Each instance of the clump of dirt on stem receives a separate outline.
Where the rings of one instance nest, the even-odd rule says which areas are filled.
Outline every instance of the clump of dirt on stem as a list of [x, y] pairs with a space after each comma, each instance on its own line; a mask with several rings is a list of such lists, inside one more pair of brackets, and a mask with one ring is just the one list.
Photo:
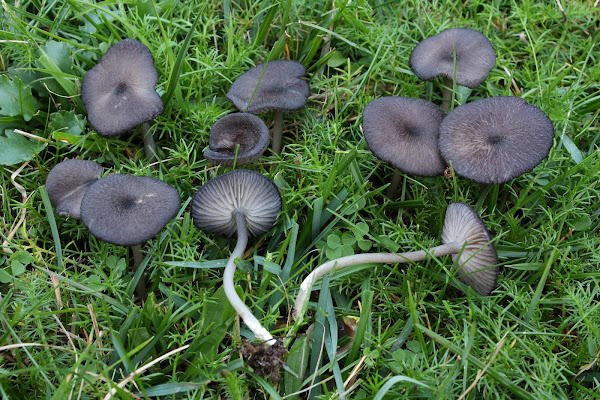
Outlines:
[[280, 370], [284, 364], [283, 358], [287, 352], [284, 347], [282, 341], [277, 340], [275, 344], [270, 346], [263, 342], [256, 344], [248, 342], [245, 343], [240, 350], [241, 354], [246, 360], [248, 366], [252, 367], [255, 373], [260, 376], [268, 375], [273, 382], [278, 382], [280, 378]]

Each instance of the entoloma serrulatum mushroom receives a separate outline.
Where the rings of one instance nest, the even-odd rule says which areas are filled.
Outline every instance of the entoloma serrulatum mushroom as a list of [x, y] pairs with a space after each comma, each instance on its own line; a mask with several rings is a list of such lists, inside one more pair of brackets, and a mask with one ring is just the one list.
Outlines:
[[110, 47], [97, 64], [86, 73], [83, 79], [81, 93], [83, 103], [86, 108], [89, 122], [99, 135], [110, 138], [123, 134], [142, 124], [145, 154], [149, 161], [154, 159], [156, 152], [154, 141], [148, 122], [163, 112], [163, 102], [154, 88], [158, 79], [158, 75], [151, 52], [146, 46], [136, 40], [130, 39], [124, 39]]
[[309, 84], [302, 78], [307, 71], [301, 63], [289, 60], [277, 60], [263, 64], [259, 64], [242, 74], [231, 86], [226, 96], [240, 111], [259, 114], [273, 110], [273, 118], [274, 122], [272, 146], [274, 154], [281, 154], [281, 140], [283, 125], [283, 113], [299, 109], [305, 105], [310, 92]]
[[405, 253], [381, 253], [359, 254], [344, 257], [324, 263], [309, 274], [301, 284], [294, 307], [293, 316], [295, 320], [303, 317], [307, 307], [308, 295], [314, 282], [321, 277], [332, 271], [354, 265], [374, 263], [385, 263], [396, 264], [420, 261], [433, 257], [452, 255], [454, 263], [454, 270], [461, 281], [470, 286], [481, 295], [489, 295], [495, 287], [499, 271], [497, 254], [490, 235], [481, 219], [472, 207], [464, 203], [457, 202], [449, 205], [446, 212], [442, 234], [442, 245], [430, 249]]
[[212, 127], [209, 139], [209, 149], [204, 152], [204, 157], [215, 164], [226, 166], [242, 165], [251, 163], [259, 159], [269, 145], [269, 130], [265, 123], [258, 116], [248, 113], [233, 113], [220, 118]]
[[62, 162], [54, 166], [48, 175], [45, 184], [49, 199], [55, 210], [57, 215], [80, 219], [81, 217], [80, 209], [82, 200], [90, 185], [100, 179], [102, 172], [102, 167], [97, 163], [93, 161], [74, 159], [70, 159]]
[[455, 83], [472, 89], [480, 85], [485, 79], [495, 64], [496, 56], [493, 48], [488, 38], [480, 32], [466, 28], [455, 28], [443, 31], [438, 34], [422, 40], [412, 51], [409, 60], [409, 64], [416, 76], [423, 80], [431, 80], [439, 76], [445, 76], [445, 87], [443, 97], [442, 108], [446, 113], [449, 109], [453, 86], [452, 81], [456, 78]]
[[[410, 175], [423, 176], [435, 176], [444, 174], [445, 163], [440, 154], [438, 148], [439, 126], [445, 114], [441, 109], [432, 103], [421, 99], [402, 97], [384, 97], [373, 100], [364, 107], [362, 129], [369, 148], [377, 158], [389, 163], [397, 169]], [[388, 192], [391, 198], [397, 187], [400, 175], [395, 173]]]
[[[83, 222], [93, 235], [103, 241], [122, 246], [131, 246], [134, 254], [134, 268], [136, 271], [142, 260], [140, 248], [142, 244], [152, 238], [176, 215], [180, 205], [180, 198], [178, 192], [170, 185], [159, 179], [148, 177], [114, 174], [101, 179], [92, 184], [87, 191], [81, 203], [81, 217]], [[145, 285], [143, 275], [138, 284], [138, 293], [139, 297], [145, 297]]]
[[478, 100], [458, 107], [446, 116], [440, 126], [439, 148], [444, 159], [451, 163], [457, 175], [476, 182], [487, 184], [504, 183], [531, 170], [541, 162], [548, 154], [553, 142], [554, 134], [553, 124], [544, 112], [520, 98], [501, 96]]
[[239, 297], [234, 288], [235, 259], [241, 257], [245, 251], [249, 235], [255, 236], [260, 235], [270, 230], [273, 226], [281, 209], [281, 198], [277, 188], [269, 179], [257, 172], [243, 169], [229, 172], [212, 179], [199, 188], [192, 200], [191, 211], [194, 223], [201, 230], [227, 237], [231, 237], [237, 233], [237, 244], [230, 257], [224, 272], [224, 290], [233, 307], [257, 338], [271, 345], [275, 344], [276, 340], [261, 324]]

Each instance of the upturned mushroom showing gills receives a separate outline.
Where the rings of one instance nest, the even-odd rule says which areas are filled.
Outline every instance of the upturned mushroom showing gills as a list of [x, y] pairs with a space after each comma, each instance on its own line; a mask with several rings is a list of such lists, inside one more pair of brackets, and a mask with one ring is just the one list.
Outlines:
[[130, 39], [125, 39], [110, 47], [98, 63], [85, 74], [82, 84], [81, 95], [88, 114], [88, 120], [97, 133], [105, 137], [110, 138], [123, 134], [142, 124], [142, 131], [144, 139], [144, 147], [147, 159], [151, 161], [157, 152], [148, 122], [163, 112], [163, 103], [159, 95], [154, 89], [158, 79], [158, 75], [151, 52], [146, 46], [136, 40]]
[[270, 180], [259, 173], [248, 170], [235, 170], [219, 176], [209, 181], [199, 188], [193, 197], [191, 211], [194, 223], [199, 229], [226, 237], [231, 237], [237, 233], [237, 243], [226, 265], [223, 278], [225, 294], [236, 311], [251, 331], [255, 334], [256, 338], [271, 346], [278, 342], [261, 324], [239, 297], [234, 288], [235, 259], [242, 257], [247, 244], [249, 235], [256, 236], [267, 232], [272, 228], [281, 210], [281, 198], [277, 188]]
[[102, 167], [97, 163], [93, 161], [70, 159], [62, 162], [53, 167], [49, 173], [45, 183], [45, 186], [51, 203], [55, 209], [57, 215], [80, 219], [81, 217], [81, 202], [90, 185], [100, 179], [102, 172]]
[[283, 126], [283, 113], [296, 110], [304, 106], [310, 93], [309, 84], [301, 78], [307, 73], [304, 66], [298, 62], [287, 60], [277, 60], [263, 64], [259, 64], [242, 74], [231, 86], [226, 96], [240, 111], [258, 114], [273, 110], [273, 116], [274, 122], [272, 147], [275, 154], [281, 154], [281, 141]]
[[481, 295], [489, 295], [496, 286], [499, 271], [497, 254], [490, 235], [482, 221], [473, 208], [464, 203], [456, 202], [449, 205], [446, 212], [442, 234], [442, 245], [434, 247], [430, 249], [405, 253], [381, 253], [359, 254], [344, 257], [324, 263], [309, 274], [302, 283], [298, 292], [292, 314], [295, 320], [301, 319], [306, 311], [308, 295], [314, 282], [331, 271], [355, 265], [375, 263], [383, 263], [396, 264], [420, 261], [433, 257], [452, 255], [455, 270], [458, 277], [462, 282], [470, 286]]
[[[81, 205], [81, 217], [83, 222], [92, 234], [100, 240], [121, 246], [131, 246], [134, 254], [134, 269], [137, 270], [142, 260], [141, 253], [141, 245], [156, 235], [178, 212], [180, 205], [180, 198], [178, 192], [170, 185], [156, 178], [138, 176], [114, 174], [101, 179], [91, 185], [83, 198]], [[138, 293], [141, 297], [145, 297], [145, 282], [141, 279], [138, 285]]]
[[226, 166], [249, 164], [259, 159], [269, 145], [269, 130], [264, 121], [255, 115], [247, 113], [233, 113], [225, 116], [221, 118], [213, 125], [209, 139], [209, 149], [204, 152], [204, 157], [216, 164]]
[[[382, 97], [372, 101], [363, 109], [363, 118], [362, 129], [369, 148], [376, 157], [392, 165], [397, 169], [411, 175], [422, 176], [433, 176], [442, 175], [445, 169], [445, 163], [440, 154], [438, 148], [439, 126], [446, 114], [432, 103], [421, 99], [401, 97]], [[399, 174], [395, 174], [388, 192], [391, 196], [395, 191], [399, 180]]]
[[485, 35], [472, 29], [464, 28], [457, 28], [447, 30], [423, 40], [413, 49], [409, 58], [409, 65], [417, 77], [423, 80], [430, 80], [443, 75], [446, 79], [442, 107], [446, 113], [449, 109], [451, 96], [452, 81], [456, 76], [456, 84], [468, 87], [472, 89], [480, 85], [484, 81], [495, 64], [496, 56], [490, 41]]
[[479, 100], [457, 107], [441, 122], [440, 129], [439, 148], [444, 159], [451, 163], [456, 174], [462, 177], [479, 183], [490, 184], [505, 183], [533, 169], [547, 156], [553, 143], [554, 129], [552, 122], [543, 111], [517, 97], [494, 97]]

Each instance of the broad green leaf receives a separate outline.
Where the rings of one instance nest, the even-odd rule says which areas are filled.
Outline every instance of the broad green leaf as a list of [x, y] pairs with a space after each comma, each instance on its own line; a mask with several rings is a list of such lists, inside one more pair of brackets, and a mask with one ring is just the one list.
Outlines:
[[11, 262], [11, 267], [12, 277], [16, 277], [24, 273], [26, 269], [25, 265], [18, 261], [15, 260]]
[[25, 121], [29, 121], [41, 105], [32, 95], [30, 86], [23, 83], [21, 79], [16, 75], [12, 80], [6, 75], [2, 75], [0, 78], [0, 114], [7, 116], [22, 116]]
[[54, 41], [48, 41], [45, 45], [41, 46], [42, 51], [47, 55], [62, 72], [69, 73], [73, 73], [73, 61], [71, 56], [71, 52], [70, 48], [68, 44], [64, 42]]
[[336, 51], [333, 51], [327, 62], [328, 66], [333, 68], [338, 67], [342, 65], [347, 63], [348, 58], [343, 55], [340, 51], [334, 50]]
[[16, 261], [21, 263], [24, 265], [28, 265], [32, 264], [35, 260], [35, 259], [31, 254], [26, 251], [18, 251], [10, 256], [10, 260], [12, 261]]
[[0, 136], [0, 165], [11, 165], [26, 161], [31, 160], [36, 153], [41, 147], [40, 143], [29, 140], [12, 130], [5, 130], [6, 136]]
[[75, 136], [80, 135], [83, 133], [85, 126], [85, 119], [81, 114], [76, 114], [74, 110], [69, 111], [61, 110], [61, 111], [50, 114], [50, 119], [49, 128], [53, 131], [58, 131], [66, 133]]

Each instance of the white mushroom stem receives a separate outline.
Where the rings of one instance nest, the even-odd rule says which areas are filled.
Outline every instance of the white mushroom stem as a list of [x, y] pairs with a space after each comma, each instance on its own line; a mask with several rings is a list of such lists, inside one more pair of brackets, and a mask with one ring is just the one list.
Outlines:
[[276, 341], [266, 328], [265, 329], [247, 306], [243, 302], [236, 292], [234, 284], [234, 276], [236, 268], [235, 261], [236, 258], [241, 258], [246, 248], [248, 241], [248, 232], [246, 218], [244, 210], [235, 209], [233, 213], [236, 224], [238, 239], [236, 246], [231, 255], [225, 268], [223, 279], [223, 284], [225, 293], [232, 306], [240, 316], [244, 322], [257, 338], [269, 345], [274, 345]]
[[308, 305], [308, 296], [311, 290], [313, 283], [333, 270], [338, 270], [350, 266], [365, 264], [378, 263], [397, 264], [420, 261], [435, 256], [437, 257], [456, 254], [460, 253], [463, 247], [463, 243], [452, 242], [434, 247], [426, 251], [424, 250], [398, 254], [392, 253], [380, 253], [358, 254], [339, 258], [325, 263], [314, 270], [305, 278], [301, 285], [296, 298], [292, 315], [295, 321], [303, 317]]
[[279, 155], [282, 150], [282, 142], [283, 120], [283, 112], [279, 110], [275, 110], [273, 113], [273, 121], [274, 125], [273, 128], [272, 149], [275, 154]]

